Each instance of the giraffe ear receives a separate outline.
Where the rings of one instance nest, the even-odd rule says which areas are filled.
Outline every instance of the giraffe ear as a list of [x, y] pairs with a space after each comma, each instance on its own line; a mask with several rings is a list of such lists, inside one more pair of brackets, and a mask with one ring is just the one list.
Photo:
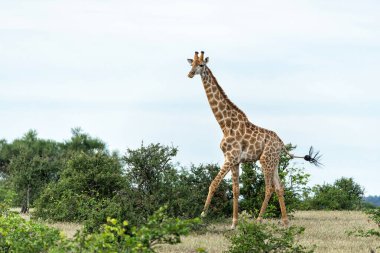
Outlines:
[[188, 63], [192, 64], [193, 63], [193, 59], [187, 59]]
[[209, 61], [209, 57], [206, 57], [204, 61], [204, 64], [207, 64]]

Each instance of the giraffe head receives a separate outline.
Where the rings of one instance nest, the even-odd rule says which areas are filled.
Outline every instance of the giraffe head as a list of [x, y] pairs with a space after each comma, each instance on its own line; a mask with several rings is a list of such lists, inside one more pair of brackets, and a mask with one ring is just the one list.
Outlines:
[[208, 62], [208, 58], [207, 56], [204, 60], [204, 51], [201, 51], [200, 57], [199, 55], [198, 57], [198, 52], [195, 52], [194, 59], [188, 59], [188, 61], [191, 65], [191, 69], [188, 75], [189, 78], [193, 78], [193, 76], [197, 74], [201, 74], [204, 70], [206, 65]]

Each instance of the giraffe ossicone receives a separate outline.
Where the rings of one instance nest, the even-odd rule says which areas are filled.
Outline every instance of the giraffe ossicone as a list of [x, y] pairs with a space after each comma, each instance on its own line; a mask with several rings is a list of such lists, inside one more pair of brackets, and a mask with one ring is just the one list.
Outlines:
[[[204, 52], [199, 53], [195, 52], [193, 59], [187, 59], [192, 67], [187, 77], [192, 78], [196, 75], [200, 75], [211, 109], [223, 133], [223, 137], [221, 142], [220, 147], [224, 154], [224, 162], [219, 172], [210, 185], [209, 190], [201, 216], [205, 217], [212, 198], [221, 181], [229, 171], [231, 171], [233, 184], [233, 215], [231, 228], [235, 228], [238, 221], [239, 176], [239, 165], [243, 162], [253, 162], [260, 161], [265, 180], [265, 197], [257, 220], [262, 220], [263, 215], [267, 207], [271, 195], [275, 191], [278, 196], [282, 217], [283, 224], [287, 226], [288, 222], [284, 197], [284, 188], [280, 180], [278, 172], [278, 166], [280, 159], [281, 152], [287, 152], [283, 142], [273, 131], [257, 126], [250, 122], [244, 112], [237, 107], [227, 96], [208, 67], [207, 68], [208, 57], [204, 58]], [[318, 165], [317, 156], [314, 156], [314, 161], [308, 161]], [[305, 158], [297, 156], [287, 153], [292, 158]]]

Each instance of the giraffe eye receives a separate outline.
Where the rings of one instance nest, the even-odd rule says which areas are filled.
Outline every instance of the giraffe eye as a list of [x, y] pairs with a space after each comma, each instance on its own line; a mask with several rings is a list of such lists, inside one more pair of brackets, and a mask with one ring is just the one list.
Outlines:
[[205, 65], [201, 64], [198, 66], [202, 67]]

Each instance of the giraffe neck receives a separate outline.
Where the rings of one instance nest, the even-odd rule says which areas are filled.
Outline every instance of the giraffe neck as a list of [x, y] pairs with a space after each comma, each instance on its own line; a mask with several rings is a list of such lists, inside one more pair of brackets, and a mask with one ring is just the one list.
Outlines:
[[213, 75], [210, 69], [206, 66], [204, 70], [201, 74], [202, 80], [210, 106], [215, 117], [223, 132], [225, 133], [231, 129], [235, 129], [239, 126], [238, 122], [247, 121], [248, 120], [244, 112], [241, 111], [227, 96], [224, 91], [218, 83], [216, 79]]

